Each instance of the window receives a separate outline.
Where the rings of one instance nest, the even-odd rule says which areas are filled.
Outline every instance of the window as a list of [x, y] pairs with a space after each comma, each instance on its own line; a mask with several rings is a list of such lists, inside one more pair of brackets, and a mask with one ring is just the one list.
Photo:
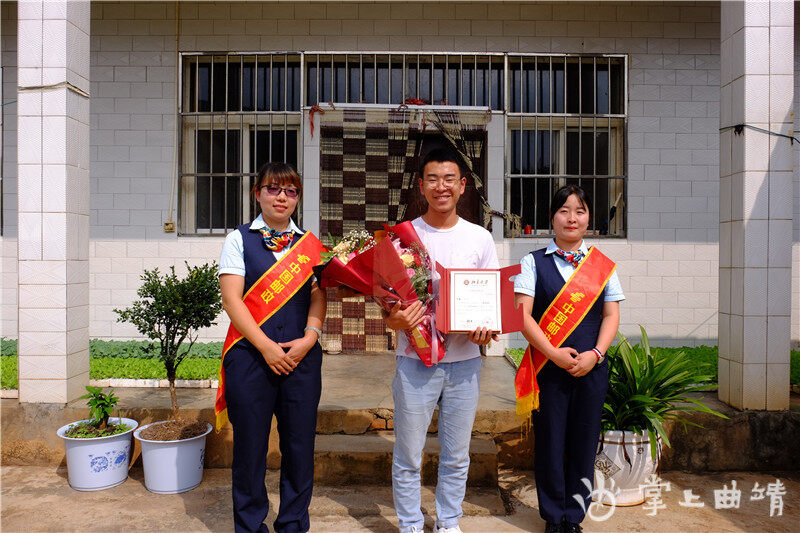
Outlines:
[[523, 228], [530, 227], [530, 234], [547, 235], [552, 233], [549, 217], [549, 201], [556, 189], [566, 184], [579, 184], [586, 192], [593, 206], [589, 234], [624, 236], [624, 146], [626, 119], [625, 56], [564, 56], [508, 55], [509, 87], [506, 180], [506, 206], [508, 211], [521, 217]]
[[224, 55], [188, 55], [183, 58], [181, 116], [181, 158], [179, 222], [181, 234], [223, 234], [257, 216], [258, 211], [250, 193], [258, 168], [267, 161], [287, 161], [300, 171], [300, 82], [301, 62], [298, 54], [270, 54], [248, 55], [228, 54]]

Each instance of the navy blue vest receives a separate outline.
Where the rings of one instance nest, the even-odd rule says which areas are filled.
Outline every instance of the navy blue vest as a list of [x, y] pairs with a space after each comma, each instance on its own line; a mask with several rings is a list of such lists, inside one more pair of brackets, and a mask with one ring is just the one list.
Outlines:
[[[310, 278], [301, 289], [261, 326], [262, 331], [272, 340], [276, 342], [286, 342], [303, 336], [309, 312], [312, 283]], [[265, 247], [261, 233], [256, 230], [250, 230], [250, 224], [245, 224], [236, 228], [242, 235], [245, 270], [245, 293], [276, 261], [273, 253]], [[243, 348], [255, 349], [247, 339], [243, 338], [237, 344]], [[290, 246], [295, 245], [303, 234], [296, 235]]]
[[[538, 323], [549, 305], [558, 294], [566, 283], [556, 267], [554, 254], [545, 255], [546, 247], [532, 252], [536, 269], [536, 281], [534, 302], [532, 312], [532, 316]], [[582, 321], [562, 344], [561, 347], [571, 347], [576, 349], [579, 353], [590, 350], [595, 347], [601, 326], [605, 292], [605, 287], [594, 304]]]

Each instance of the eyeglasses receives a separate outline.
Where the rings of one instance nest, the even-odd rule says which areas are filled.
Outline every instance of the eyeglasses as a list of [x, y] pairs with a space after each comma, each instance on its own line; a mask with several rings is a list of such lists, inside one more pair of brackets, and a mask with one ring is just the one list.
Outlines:
[[271, 196], [277, 196], [283, 191], [288, 198], [297, 198], [300, 192], [295, 188], [286, 188], [274, 185], [265, 185], [259, 188], [262, 189], [266, 189], [267, 194]]
[[440, 184], [449, 189], [453, 188], [460, 180], [456, 178], [446, 178], [442, 179], [426, 179], [423, 181], [426, 187], [430, 189], [436, 189]]

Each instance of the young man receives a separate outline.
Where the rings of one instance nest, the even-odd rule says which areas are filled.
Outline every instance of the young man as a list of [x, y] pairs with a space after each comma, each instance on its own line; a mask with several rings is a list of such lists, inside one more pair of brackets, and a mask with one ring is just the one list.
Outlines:
[[[464, 497], [469, 465], [469, 450], [472, 428], [478, 403], [481, 366], [479, 345], [487, 345], [493, 336], [485, 327], [472, 332], [448, 334], [445, 343], [445, 356], [439, 364], [427, 368], [413, 351], [406, 353], [407, 343], [403, 335], [398, 336], [397, 363], [393, 385], [395, 442], [392, 468], [394, 501], [401, 533], [422, 532], [424, 524], [420, 498], [420, 476], [422, 453], [434, 409], [439, 405], [438, 436], [441, 447], [436, 495], [436, 518], [435, 531], [443, 533], [459, 533], [458, 518], [463, 514], [461, 505]], [[494, 241], [487, 230], [460, 218], [455, 211], [458, 201], [465, 189], [466, 181], [462, 160], [454, 152], [439, 149], [429, 152], [421, 166], [419, 187], [428, 204], [427, 212], [411, 222], [432, 259], [447, 268], [499, 268]], [[402, 311], [397, 304], [385, 317], [386, 324], [394, 330], [411, 329], [421, 322], [423, 309], [418, 301]]]

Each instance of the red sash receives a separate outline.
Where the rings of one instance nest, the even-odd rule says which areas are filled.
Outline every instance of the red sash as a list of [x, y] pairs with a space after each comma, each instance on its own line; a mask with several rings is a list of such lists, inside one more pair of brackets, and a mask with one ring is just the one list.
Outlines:
[[[259, 326], [272, 316], [306, 283], [313, 273], [312, 268], [320, 263], [320, 254], [326, 247], [310, 232], [305, 232], [289, 251], [260, 277], [243, 296], [244, 303]], [[244, 337], [231, 323], [224, 343], [215, 405], [216, 423], [216, 431], [219, 432], [228, 420], [224, 391], [225, 387], [224, 367], [222, 362], [229, 349]]]
[[[542, 315], [539, 325], [552, 345], [558, 349], [585, 317], [603, 290], [616, 268], [616, 264], [600, 252], [595, 247], [591, 247], [588, 253], [575, 270], [567, 282]], [[529, 344], [526, 350], [515, 377], [516, 401], [516, 411], [519, 416], [528, 417], [532, 411], [539, 408], [539, 389], [536, 376], [549, 359], [541, 352]]]

